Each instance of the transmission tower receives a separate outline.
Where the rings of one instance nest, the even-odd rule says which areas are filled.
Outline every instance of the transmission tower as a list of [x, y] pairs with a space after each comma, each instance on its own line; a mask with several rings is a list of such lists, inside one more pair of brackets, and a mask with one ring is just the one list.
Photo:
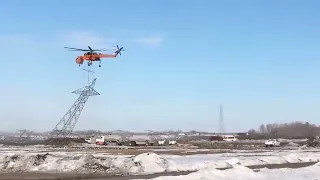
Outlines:
[[100, 95], [94, 88], [96, 80], [96, 77], [92, 82], [88, 84], [88, 85], [74, 91], [72, 93], [81, 95], [77, 99], [72, 106], [62, 118], [53, 130], [52, 133], [53, 136], [61, 137], [65, 137], [69, 135], [73, 130], [81, 113], [83, 109], [85, 104], [90, 96]]
[[221, 104], [219, 107], [220, 111], [219, 120], [219, 133], [225, 133], [224, 123], [223, 112], [223, 107]]

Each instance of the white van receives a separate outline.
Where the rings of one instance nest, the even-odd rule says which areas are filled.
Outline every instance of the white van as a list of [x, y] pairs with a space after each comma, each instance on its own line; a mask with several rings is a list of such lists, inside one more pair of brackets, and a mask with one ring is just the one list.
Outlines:
[[231, 142], [236, 141], [237, 141], [239, 140], [235, 137], [237, 136], [229, 135], [224, 135], [223, 137], [223, 141]]

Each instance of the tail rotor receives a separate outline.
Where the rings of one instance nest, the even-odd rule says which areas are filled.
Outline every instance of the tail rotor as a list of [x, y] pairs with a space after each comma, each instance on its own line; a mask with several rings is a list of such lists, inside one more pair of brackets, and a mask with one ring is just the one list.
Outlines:
[[121, 51], [125, 51], [122, 46], [120, 49], [118, 45], [117, 46], [117, 51], [115, 51], [116, 56], [118, 53], [121, 57]]

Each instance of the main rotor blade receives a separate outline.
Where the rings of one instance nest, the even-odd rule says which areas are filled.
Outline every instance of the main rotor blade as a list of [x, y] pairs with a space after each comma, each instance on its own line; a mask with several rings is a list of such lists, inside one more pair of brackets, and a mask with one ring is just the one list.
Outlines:
[[107, 50], [99, 49], [93, 49], [90, 51], [105, 51]]
[[83, 51], [88, 51], [84, 49], [73, 48], [67, 47], [63, 47], [65, 48], [74, 50]]
[[89, 50], [67, 50], [70, 51], [91, 51]]
[[92, 51], [103, 51], [116, 50], [115, 48], [105, 48], [103, 49], [97, 49]]
[[110, 47], [112, 48], [108, 48], [106, 49], [113, 50], [119, 50], [115, 47]]

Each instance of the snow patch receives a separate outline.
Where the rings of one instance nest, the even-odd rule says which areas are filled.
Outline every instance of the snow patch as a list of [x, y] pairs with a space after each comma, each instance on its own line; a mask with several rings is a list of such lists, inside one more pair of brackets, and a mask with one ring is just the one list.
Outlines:
[[[93, 155], [86, 152], [66, 152], [32, 153], [19, 150], [20, 151], [12, 152], [7, 151], [3, 152], [0, 152], [0, 171], [9, 172], [33, 172], [37, 171], [44, 172], [68, 172], [91, 173], [145, 174], [174, 171], [205, 171], [205, 169], [216, 170], [214, 169], [237, 168], [244, 168], [243, 166], [289, 163], [310, 162], [316, 162], [320, 161], [320, 154], [316, 152], [292, 151], [256, 153], [235, 153], [219, 154], [203, 155], [173, 156], [165, 155], [161, 156], [153, 152], [140, 154], [136, 156], [130, 156], [126, 155], [120, 156], [110, 155], [103, 152], [97, 152]], [[316, 165], [319, 169], [320, 164]]]
[[114, 158], [108, 157], [95, 157], [91, 154], [87, 155], [71, 155], [51, 154], [48, 153], [44, 154], [35, 154], [37, 155], [29, 154], [9, 154], [4, 156], [0, 161], [0, 165], [1, 171], [24, 172], [40, 171], [51, 172], [73, 172], [94, 173], [98, 172], [113, 173], [128, 173], [132, 174], [143, 173], [154, 173], [167, 171], [170, 165], [170, 163], [164, 158], [154, 153], [144, 153], [136, 156], [130, 157], [118, 157]]
[[142, 173], [142, 172], [146, 173], [150, 173], [163, 172], [167, 171], [170, 166], [170, 165], [169, 161], [162, 157], [154, 153], [143, 153], [132, 158], [132, 160], [134, 164], [134, 166], [131, 166], [130, 171], [130, 172], [135, 173]]
[[238, 165], [235, 166], [231, 169], [223, 170], [223, 171], [215, 169], [207, 168], [202, 169], [198, 171], [187, 175], [175, 176], [166, 176], [154, 178], [151, 180], [213, 180], [211, 179], [218, 180], [268, 180], [272, 179], [291, 180], [304, 180], [306, 179], [311, 180], [315, 180], [319, 179], [320, 175], [319, 167], [320, 165], [319, 163], [312, 166], [296, 169], [282, 168], [284, 169], [270, 169], [264, 168], [259, 171], [252, 170], [246, 167]]

